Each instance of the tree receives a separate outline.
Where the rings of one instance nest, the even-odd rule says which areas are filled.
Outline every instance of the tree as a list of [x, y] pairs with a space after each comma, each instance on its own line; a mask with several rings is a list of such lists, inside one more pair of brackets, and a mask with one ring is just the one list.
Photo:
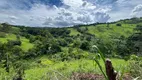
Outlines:
[[132, 49], [130, 50], [134, 52], [132, 53], [136, 53], [140, 55], [142, 54], [141, 51], [142, 53], [142, 25], [137, 25], [135, 29], [134, 28], [135, 32], [135, 33], [129, 37], [127, 42], [128, 42], [129, 45], [131, 45], [130, 49]]
[[0, 38], [5, 38], [6, 36], [7, 35], [3, 32], [0, 32]]
[[19, 40], [8, 40], [7, 45], [9, 48], [15, 46], [16, 45], [21, 46], [22, 42]]
[[68, 45], [68, 43], [63, 39], [59, 39], [58, 41], [59, 45], [64, 47]]
[[79, 48], [81, 44], [81, 41], [79, 40], [74, 40], [73, 48], [74, 47], [75, 47]]
[[21, 41], [20, 40], [20, 35], [16, 35], [17, 40]]
[[117, 26], [121, 26], [121, 24], [119, 23], [117, 24], [115, 25]]
[[50, 49], [51, 53], [55, 53], [60, 52], [62, 51], [60, 46], [56, 44], [53, 44]]
[[82, 44], [80, 46], [81, 49], [85, 50], [89, 50], [90, 46], [89, 42], [86, 41], [82, 42]]
[[8, 32], [13, 28], [7, 23], [3, 23], [1, 24], [2, 26], [1, 31], [4, 32]]

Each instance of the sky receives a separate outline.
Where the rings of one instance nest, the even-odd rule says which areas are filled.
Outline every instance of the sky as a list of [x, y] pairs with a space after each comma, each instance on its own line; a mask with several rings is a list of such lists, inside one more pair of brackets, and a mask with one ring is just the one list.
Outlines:
[[106, 22], [111, 22], [116, 21], [121, 19], [125, 19], [135, 17], [142, 17], [142, 0], [0, 0], [0, 23], [6, 22], [13, 25], [20, 25], [36, 27], [64, 27], [76, 25], [81, 24], [89, 24], [99, 22], [101, 23]]

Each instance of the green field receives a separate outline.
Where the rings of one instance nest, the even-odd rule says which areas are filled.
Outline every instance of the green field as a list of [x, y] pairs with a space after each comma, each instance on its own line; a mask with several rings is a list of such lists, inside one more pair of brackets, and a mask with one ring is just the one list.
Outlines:
[[70, 35], [75, 35], [80, 34], [77, 30], [73, 28], [71, 28], [67, 29], [71, 31]]
[[[54, 78], [55, 76], [58, 77], [59, 80], [61, 80], [62, 77], [64, 79], [62, 80], [66, 80], [66, 78], [70, 78], [70, 77], [72, 74], [72, 72], [88, 73], [102, 74], [101, 73], [101, 72], [95, 62], [96, 61], [85, 59], [75, 60], [62, 62], [58, 61], [60, 62], [55, 62], [48, 60], [45, 56], [43, 59], [43, 57], [39, 60], [41, 60], [41, 63], [39, 67], [35, 67], [31, 69], [26, 70], [25, 73], [25, 79], [30, 80], [36, 80], [41, 79], [41, 80], [45, 78], [46, 76], [46, 79], [49, 78], [51, 79], [51, 77]], [[125, 73], [129, 71], [128, 64], [128, 62], [123, 60], [124, 59], [113, 59], [115, 58], [111, 59], [114, 67], [117, 71], [122, 72], [124, 70]], [[100, 60], [100, 64], [102, 65], [104, 70], [105, 70], [104, 65], [102, 60]], [[34, 64], [35, 64], [35, 62], [31, 63]], [[38, 65], [37, 63], [36, 65]]]
[[[33, 47], [34, 45], [28, 42], [30, 41], [24, 37], [20, 37], [22, 43], [20, 47], [25, 51], [27, 51]], [[0, 36], [0, 42], [5, 43], [7, 43], [8, 40], [16, 40], [16, 35], [12, 34], [6, 34], [6, 37], [2, 38]]]

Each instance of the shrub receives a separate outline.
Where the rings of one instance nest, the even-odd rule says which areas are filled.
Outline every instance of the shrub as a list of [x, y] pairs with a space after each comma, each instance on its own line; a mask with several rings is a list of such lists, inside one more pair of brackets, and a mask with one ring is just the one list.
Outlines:
[[71, 38], [67, 38], [69, 37], [65, 38], [65, 41], [69, 42], [67, 43], [72, 43], [73, 41], [73, 39]]
[[53, 44], [50, 49], [51, 53], [55, 53], [60, 52], [62, 51], [60, 46], [55, 44]]
[[6, 36], [6, 34], [2, 32], [0, 32], [0, 38], [5, 38]]
[[29, 42], [32, 43], [37, 40], [31, 35], [29, 39]]
[[85, 33], [88, 29], [87, 27], [77, 27], [77, 31], [81, 33]]
[[11, 46], [17, 45], [21, 46], [21, 41], [19, 40], [14, 40], [16, 41], [12, 40], [8, 40], [7, 46], [8, 44], [9, 48]]
[[80, 40], [75, 40], [73, 46], [74, 47], [79, 47], [81, 44]]
[[137, 60], [135, 61], [139, 60], [138, 56], [134, 55], [131, 55], [130, 58], [130, 60]]
[[58, 40], [59, 45], [64, 47], [68, 45], [66, 41], [63, 39], [59, 39], [61, 40]]
[[132, 76], [136, 78], [137, 76], [139, 80], [142, 80], [142, 74], [141, 76], [142, 72], [142, 64], [140, 60], [138, 61], [130, 61], [130, 72], [132, 75]]
[[86, 41], [82, 43], [80, 47], [81, 49], [85, 50], [89, 50], [90, 46], [89, 42]]
[[7, 23], [2, 23], [1, 26], [2, 24], [1, 31], [3, 32], [7, 32], [11, 31], [12, 27]]
[[119, 23], [117, 24], [115, 25], [117, 26], [121, 26], [121, 24]]

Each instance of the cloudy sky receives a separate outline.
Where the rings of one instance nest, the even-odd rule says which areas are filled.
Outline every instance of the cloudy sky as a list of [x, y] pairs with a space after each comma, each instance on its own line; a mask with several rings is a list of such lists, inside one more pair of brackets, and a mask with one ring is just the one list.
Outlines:
[[0, 23], [5, 22], [7, 22], [14, 25], [36, 26], [47, 27], [63, 27], [75, 25], [80, 24], [88, 24], [98, 22], [107, 22], [134, 17], [142, 17], [142, 0], [0, 0]]

